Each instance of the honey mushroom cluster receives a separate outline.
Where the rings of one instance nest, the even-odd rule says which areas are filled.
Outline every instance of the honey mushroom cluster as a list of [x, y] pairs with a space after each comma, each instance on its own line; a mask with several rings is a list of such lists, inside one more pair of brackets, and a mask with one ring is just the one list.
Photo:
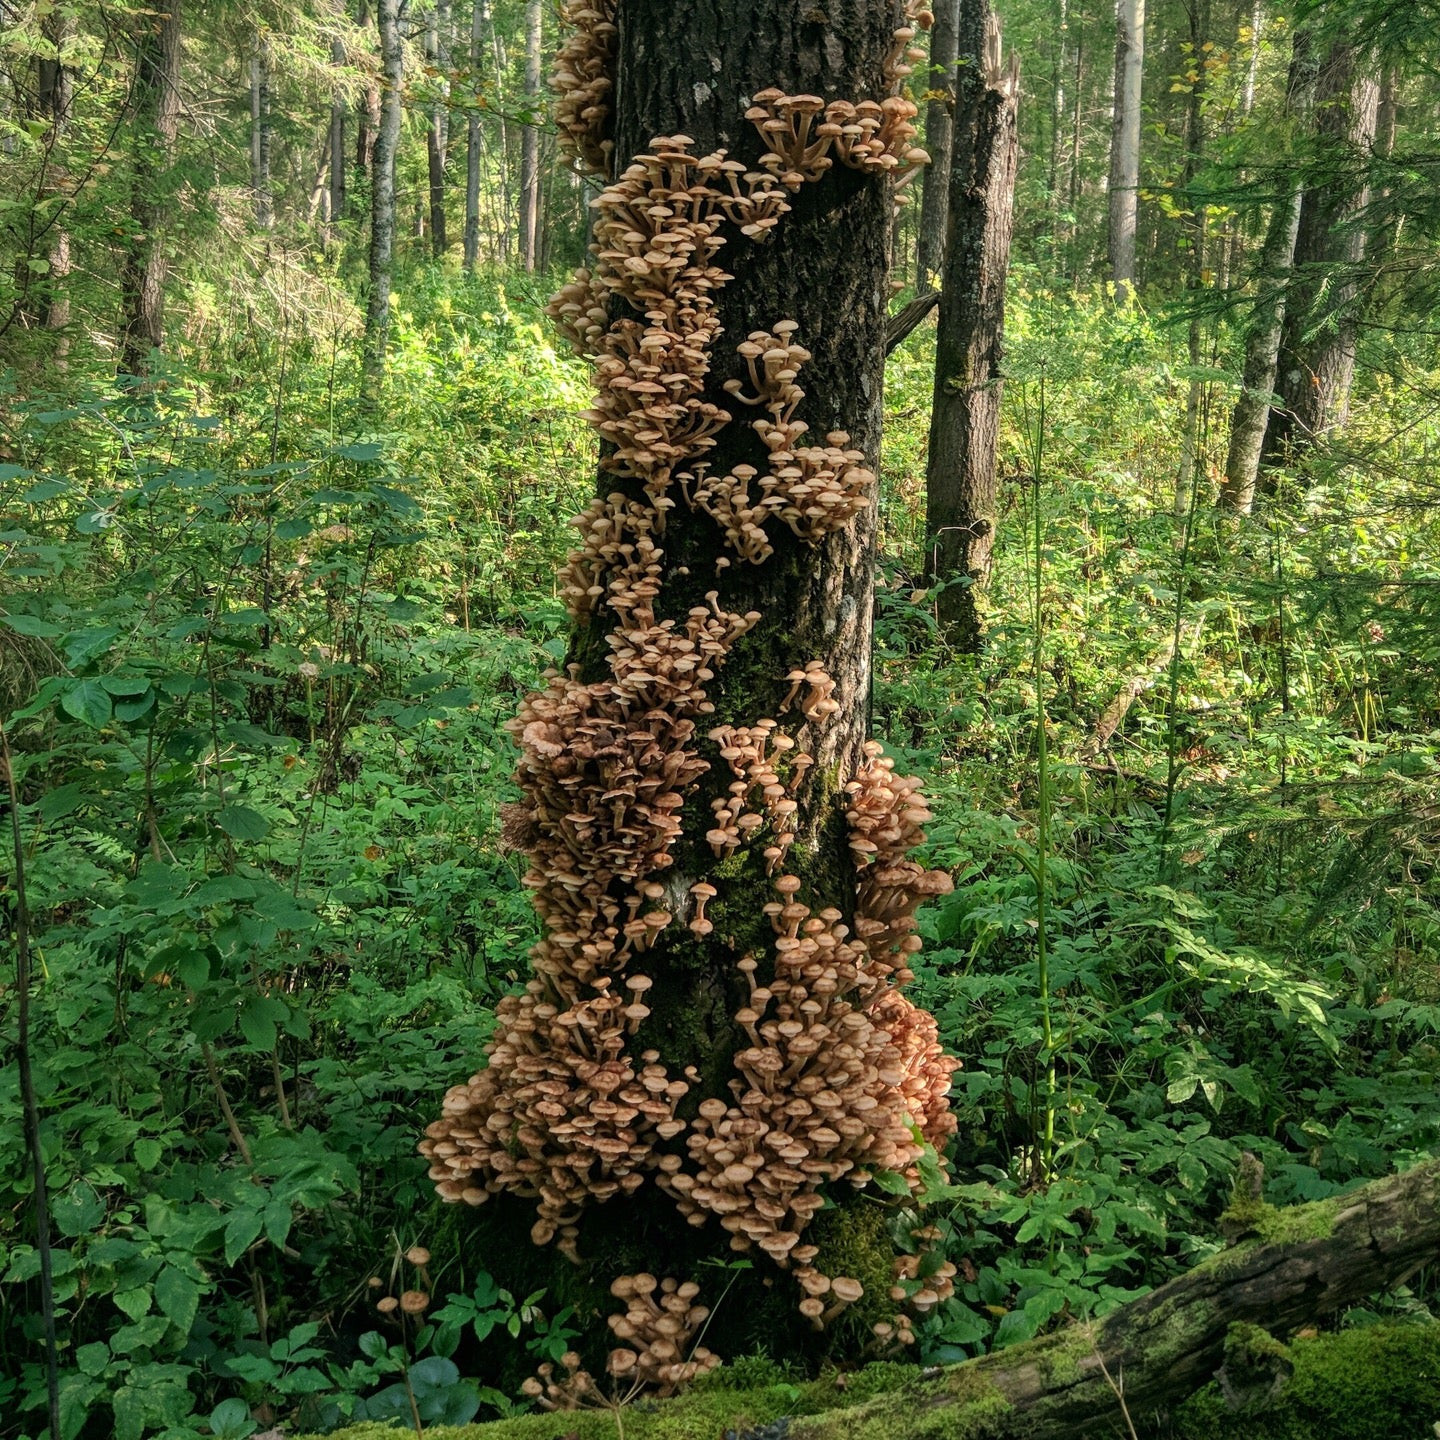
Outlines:
[[649, 877], [669, 867], [685, 792], [707, 766], [688, 746], [697, 716], [710, 708], [704, 689], [734, 641], [760, 617], [725, 613], [712, 591], [709, 607], [693, 607], [681, 632], [672, 620], [658, 621], [646, 585], [631, 580], [609, 599], [622, 623], [609, 635], [611, 680], [582, 685], [576, 667], [526, 699], [509, 728], [522, 744], [520, 769], [531, 864], [525, 878], [546, 933], [532, 953], [534, 975], [521, 995], [501, 1001], [487, 1067], [448, 1094], [421, 1147], [442, 1198], [478, 1204], [506, 1188], [538, 1198], [535, 1243], [558, 1239], [561, 1250], [577, 1259], [578, 1218], [585, 1204], [632, 1192], [657, 1162], [657, 1144], [684, 1129], [675, 1112], [689, 1081], [671, 1078], [654, 1050], [643, 1053], [639, 1068], [626, 1054], [628, 1039], [650, 1012], [644, 1001], [652, 979], [629, 968], [674, 917], [660, 905], [665, 889]]
[[[752, 242], [769, 240], [794, 191], [838, 162], [893, 179], [926, 158], [913, 144], [915, 107], [898, 96], [853, 104], [763, 90], [748, 112], [767, 148], [757, 169], [717, 152], [697, 157], [689, 136], [660, 136], [597, 196], [591, 259], [549, 306], [561, 331], [594, 366], [597, 397], [586, 417], [606, 443], [601, 466], [639, 489], [595, 499], [575, 522], [582, 536], [559, 578], [568, 610], [578, 620], [609, 611], [608, 678], [584, 683], [579, 665], [549, 674], [508, 727], [519, 742], [522, 803], [506, 808], [504, 835], [531, 858], [525, 881], [544, 929], [524, 992], [501, 1001], [486, 1068], [449, 1092], [421, 1147], [442, 1198], [476, 1205], [505, 1190], [537, 1200], [532, 1238], [577, 1260], [583, 1207], [635, 1191], [651, 1173], [694, 1225], [717, 1215], [738, 1250], [758, 1246], [798, 1279], [802, 1313], [821, 1328], [864, 1293], [859, 1280], [820, 1273], [817, 1247], [799, 1242], [827, 1182], [864, 1186], [879, 1168], [918, 1182], [916, 1124], [926, 1140], [944, 1141], [950, 1071], [931, 1018], [904, 999], [916, 904], [944, 880], [904, 858], [928, 813], [914, 788], [874, 752], [847, 792], [860, 899], [853, 935], [833, 906], [812, 914], [795, 875], [780, 873], [798, 831], [799, 785], [813, 760], [773, 719], [708, 732], [735, 776], [706, 836], [718, 856], [761, 841], [778, 899], [762, 907], [775, 929], [773, 978], [761, 985], [753, 954], [739, 961], [750, 995], [736, 1018], [751, 1043], [736, 1054], [732, 1100], [704, 1099], [680, 1153], [664, 1146], [687, 1132], [677, 1108], [699, 1077], [692, 1067], [677, 1079], [654, 1048], [630, 1055], [653, 981], [637, 966], [688, 897], [690, 933], [711, 934], [709, 882], [665, 884], [687, 796], [709, 765], [693, 749], [698, 721], [715, 710], [705, 693], [733, 646], [762, 617], [728, 612], [714, 590], [681, 621], [656, 614], [667, 568], [662, 543], [677, 481], [686, 504], [715, 518], [732, 550], [756, 565], [774, 552], [764, 527], [774, 517], [813, 545], [868, 506], [876, 480], [843, 431], [804, 447], [797, 374], [810, 358], [789, 319], [751, 334], [739, 348], [751, 380], [723, 387], [736, 402], [764, 412], [751, 424], [766, 453], [767, 474], [745, 465], [709, 480], [705, 457], [731, 413], [704, 398], [718, 323], [715, 293], [732, 278], [716, 264], [727, 222]], [[691, 1342], [707, 1314], [692, 1283], [621, 1276], [610, 1375], [669, 1392], [719, 1360]], [[555, 71], [561, 141], [583, 166], [608, 176], [616, 0], [569, 0], [563, 15], [573, 28]], [[599, 1400], [594, 1381], [570, 1353], [525, 1386], [548, 1409]], [[841, 709], [819, 660], [791, 672], [783, 705], [820, 727]], [[919, 1291], [920, 1259], [900, 1257], [894, 1287], [921, 1309], [949, 1277], [933, 1267]], [[886, 85], [899, 89], [914, 28], [902, 27], [885, 65]]]
[[[779, 518], [801, 540], [814, 544], [846, 524], [868, 505], [877, 477], [862, 464], [863, 452], [847, 448], [850, 436], [842, 431], [828, 433], [825, 446], [803, 446], [796, 444], [809, 427], [794, 414], [805, 393], [795, 380], [802, 365], [813, 357], [792, 338], [798, 327], [794, 321], [780, 321], [771, 331], [752, 332], [737, 352], [746, 361], [755, 395], [746, 395], [741, 379], [728, 380], [723, 388], [743, 405], [764, 407], [767, 413], [751, 423], [766, 450], [768, 471], [762, 475], [753, 465], [737, 464], [724, 476], [706, 478], [703, 463], [680, 475], [688, 500], [713, 517], [724, 531], [726, 542], [743, 560], [759, 565], [775, 552], [764, 527], [770, 517]], [[758, 478], [758, 495], [751, 499], [750, 484]]]
[[651, 1387], [661, 1396], [673, 1394], [694, 1378], [718, 1366], [720, 1357], [694, 1342], [697, 1332], [711, 1312], [705, 1306], [695, 1303], [700, 1289], [694, 1282], [679, 1283], [670, 1277], [658, 1282], [655, 1276], [644, 1273], [632, 1276], [620, 1276], [611, 1284], [611, 1293], [627, 1304], [624, 1313], [608, 1317], [609, 1327], [624, 1344], [608, 1353], [607, 1370], [616, 1378]]
[[[717, 858], [724, 858], [754, 837], [768, 817], [773, 834], [763, 853], [769, 875], [774, 873], [794, 840], [798, 803], [793, 796], [814, 758], [802, 751], [787, 759], [788, 781], [782, 782], [778, 769], [787, 752], [793, 749], [796, 741], [779, 731], [777, 721], [764, 718], [753, 726], [721, 726], [709, 732], [709, 738], [720, 746], [720, 756], [728, 762], [736, 779], [729, 785], [727, 794], [712, 801], [715, 823], [705, 836]], [[759, 789], [765, 814], [750, 808], [752, 796]]]
[[609, 172], [613, 143], [608, 136], [617, 29], [615, 22], [616, 0], [569, 0], [561, 7], [561, 22], [570, 31], [557, 54], [550, 85], [557, 95], [554, 111], [562, 149], [584, 170], [603, 174]]

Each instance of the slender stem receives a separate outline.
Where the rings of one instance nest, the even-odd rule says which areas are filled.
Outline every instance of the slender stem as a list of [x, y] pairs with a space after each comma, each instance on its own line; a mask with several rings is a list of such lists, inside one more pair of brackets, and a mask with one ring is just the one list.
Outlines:
[[239, 1126], [225, 1090], [212, 1043], [206, 1040], [201, 1047], [210, 1079], [217, 1097], [218, 1103], [234, 1143], [247, 1167], [253, 1168], [253, 1157], [244, 1135]]
[[1038, 382], [1038, 401], [1036, 421], [1031, 440], [1032, 513], [1034, 557], [1033, 669], [1036, 695], [1036, 730], [1038, 801], [1034, 874], [1037, 924], [1036, 947], [1042, 1034], [1042, 1047], [1046, 1078], [1044, 1123], [1040, 1149], [1042, 1177], [1049, 1179], [1054, 1151], [1056, 1074], [1049, 973], [1047, 898], [1047, 862], [1050, 839], [1051, 801], [1047, 725], [1043, 686], [1045, 639], [1043, 608], [1043, 533], [1041, 492], [1046, 416], [1044, 374]]
[[45, 1343], [49, 1427], [52, 1440], [60, 1435], [59, 1373], [47, 1178], [41, 1141], [39, 1109], [33, 1074], [30, 1015], [31, 958], [29, 940], [29, 915], [25, 876], [25, 858], [19, 810], [19, 797], [6, 730], [0, 724], [0, 752], [9, 804], [14, 860], [14, 909], [18, 1037], [16, 1050], [22, 1097], [24, 1132], [31, 1157], [37, 1245], [40, 1267], [42, 1322]]

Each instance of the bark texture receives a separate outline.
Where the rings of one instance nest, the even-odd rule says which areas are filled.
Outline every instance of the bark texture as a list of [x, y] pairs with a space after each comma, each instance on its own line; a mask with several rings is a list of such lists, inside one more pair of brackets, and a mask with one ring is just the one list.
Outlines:
[[[346, 208], [346, 103], [342, 92], [337, 89], [331, 105], [329, 144], [329, 217], [332, 230], [339, 225], [344, 217]], [[344, 66], [346, 59], [343, 41], [337, 38], [332, 40], [331, 61], [337, 70]]]
[[262, 41], [257, 40], [257, 47], [250, 64], [251, 146], [251, 185], [255, 219], [258, 229], [269, 230], [273, 223], [273, 205], [270, 187], [272, 136], [270, 109], [269, 63]]
[[[63, 174], [60, 150], [71, 119], [74, 85], [74, 74], [65, 62], [67, 49], [74, 34], [74, 14], [59, 6], [46, 18], [45, 31], [55, 50], [55, 57], [40, 61], [37, 90], [37, 104], [40, 115], [48, 124], [46, 165], [56, 176], [48, 188], [52, 189]], [[64, 362], [67, 350], [70, 313], [69, 277], [72, 269], [70, 234], [63, 212], [51, 221], [48, 267], [43, 288], [44, 303], [42, 321], [45, 329], [56, 334], [53, 356], [58, 365]]]
[[391, 274], [396, 216], [396, 155], [402, 119], [403, 55], [399, 24], [400, 0], [378, 0], [376, 13], [383, 73], [383, 90], [379, 125], [375, 135], [372, 159], [372, 194], [367, 306], [363, 343], [363, 374], [367, 402], [377, 403], [383, 382], [389, 324]]
[[540, 196], [540, 117], [542, 38], [542, 0], [527, 0], [525, 15], [525, 45], [524, 98], [526, 117], [521, 139], [520, 186], [520, 260], [525, 271], [534, 272], [538, 257]]
[[1368, 235], [1362, 214], [1369, 202], [1368, 166], [1376, 131], [1379, 86], [1363, 50], [1341, 41], [1331, 47], [1315, 73], [1313, 104], [1317, 150], [1311, 177], [1302, 196], [1294, 259], [1294, 278], [1284, 317], [1277, 389], [1283, 405], [1271, 410], [1263, 457], [1267, 464], [1282, 463], [1347, 418]]
[[463, 265], [466, 272], [473, 272], [478, 261], [480, 230], [481, 125], [477, 103], [484, 46], [485, 29], [488, 23], [488, 0], [474, 0], [471, 11], [469, 50], [471, 101], [467, 115], [466, 140], [466, 182], [463, 245]]
[[884, 1397], [863, 1407], [793, 1424], [787, 1440], [913, 1440], [961, 1436], [966, 1440], [1077, 1440], [1123, 1432], [1125, 1424], [1112, 1383], [1123, 1377], [1124, 1406], [1138, 1424], [1211, 1381], [1226, 1360], [1226, 1336], [1233, 1323], [1259, 1326], [1279, 1337], [1401, 1282], [1440, 1251], [1440, 1162], [1432, 1161], [1405, 1174], [1374, 1182], [1346, 1196], [1280, 1212], [1257, 1204], [1251, 1213], [1257, 1235], [1089, 1326], [1076, 1326], [953, 1368], [917, 1396]]
[[[433, 258], [441, 259], [448, 246], [445, 206], [445, 177], [447, 141], [447, 109], [444, 83], [437, 80], [442, 92], [432, 102], [427, 130], [427, 167], [430, 234]], [[448, 6], [437, 6], [426, 18], [425, 51], [428, 63], [438, 74], [447, 62], [443, 49], [442, 30], [448, 23]]]
[[956, 62], [958, 57], [960, 16], [963, 0], [938, 0], [931, 36], [930, 66], [928, 88], [932, 95], [926, 110], [925, 135], [930, 161], [924, 172], [917, 256], [916, 293], [921, 293], [938, 285], [945, 251], [955, 106]]
[[135, 124], [131, 217], [134, 233], [126, 251], [121, 274], [120, 372], [134, 376], [147, 374], [150, 354], [164, 346], [164, 289], [168, 266], [164, 245], [165, 179], [177, 132], [180, 110], [179, 79], [182, 39], [181, 0], [169, 0], [164, 13], [142, 12], [137, 16], [136, 69], [132, 90]]
[[951, 582], [939, 595], [939, 615], [953, 645], [965, 652], [977, 651], [982, 636], [976, 596], [988, 575], [994, 538], [1005, 287], [1012, 234], [1018, 140], [1017, 121], [1018, 67], [1013, 54], [1008, 70], [1001, 65], [999, 24], [986, 0], [963, 0], [947, 244], [938, 321], [935, 381], [927, 467], [926, 531], [930, 539], [930, 579]]
[[1264, 440], [1273, 402], [1280, 344], [1286, 306], [1286, 285], [1292, 269], [1300, 215], [1301, 193], [1298, 184], [1280, 198], [1271, 215], [1258, 266], [1258, 292], [1246, 336], [1241, 392], [1234, 409], [1220, 500], [1221, 507], [1248, 515], [1253, 508]]
[[1114, 98], [1108, 198], [1109, 212], [1108, 244], [1110, 269], [1118, 300], [1124, 301], [1133, 290], [1135, 281], [1141, 120], [1141, 97], [1144, 47], [1145, 0], [1117, 0], [1117, 33]]

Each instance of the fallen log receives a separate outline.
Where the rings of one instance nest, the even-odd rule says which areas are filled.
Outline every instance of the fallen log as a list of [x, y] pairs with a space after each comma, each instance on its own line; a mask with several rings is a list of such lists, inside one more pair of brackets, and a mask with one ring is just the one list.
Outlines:
[[1146, 1429], [1153, 1415], [1199, 1390], [1221, 1370], [1231, 1325], [1254, 1325], [1279, 1336], [1401, 1283], [1421, 1266], [1440, 1259], [1440, 1161], [1433, 1161], [1338, 1197], [1284, 1210], [1268, 1206], [1249, 1193], [1234, 1202], [1225, 1222], [1236, 1243], [1195, 1269], [1089, 1325], [1078, 1325], [949, 1369], [920, 1393], [881, 1397], [857, 1409], [798, 1420], [788, 1428], [788, 1440], [985, 1440], [1022, 1436], [1027, 1440], [1056, 1440], [1128, 1433], [1127, 1422]]
[[[1343, 1379], [1334, 1407], [1348, 1418], [1335, 1429], [1323, 1420], [1304, 1432], [1313, 1440], [1334, 1436], [1423, 1434], [1440, 1414], [1440, 1345], [1435, 1324], [1390, 1326], [1301, 1341], [1289, 1352], [1282, 1342], [1296, 1329], [1403, 1282], [1420, 1266], [1440, 1260], [1440, 1163], [1439, 1159], [1328, 1200], [1278, 1210], [1261, 1202], [1259, 1164], [1243, 1165], [1235, 1197], [1220, 1226], [1231, 1246], [1195, 1269], [1102, 1318], [945, 1369], [873, 1365], [840, 1377], [828, 1375], [799, 1387], [750, 1379], [746, 1362], [724, 1367], [677, 1400], [525, 1416], [442, 1431], [447, 1440], [696, 1440], [1105, 1440], [1172, 1432], [1162, 1418], [1218, 1376], [1227, 1399], [1248, 1407], [1232, 1423], [1201, 1425], [1204, 1435], [1295, 1435], [1294, 1429], [1269, 1430], [1267, 1406], [1306, 1346], [1333, 1352]], [[1421, 1394], [1422, 1429], [1395, 1427], [1400, 1382], [1377, 1375], [1367, 1396], [1361, 1354], [1366, 1349], [1405, 1371]], [[388, 1440], [398, 1432], [370, 1422], [332, 1433], [327, 1440]], [[1350, 1413], [1358, 1395], [1376, 1426], [1357, 1428]], [[1209, 1390], [1210, 1412], [1225, 1403]]]

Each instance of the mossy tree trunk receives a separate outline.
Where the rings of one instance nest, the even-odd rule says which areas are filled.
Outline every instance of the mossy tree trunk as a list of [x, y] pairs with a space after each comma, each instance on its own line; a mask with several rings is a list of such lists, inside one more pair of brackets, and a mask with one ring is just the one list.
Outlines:
[[[603, 476], [581, 532], [620, 537], [577, 554], [562, 578], [576, 618], [567, 670], [521, 709], [523, 803], [510, 817], [546, 927], [530, 989], [504, 1010], [489, 1069], [452, 1091], [426, 1145], [443, 1196], [474, 1202], [481, 1260], [516, 1294], [543, 1286], [592, 1328], [587, 1362], [594, 1368], [613, 1279], [631, 1271], [703, 1282], [707, 1347], [724, 1354], [859, 1345], [894, 1311], [895, 1255], [884, 1207], [855, 1199], [875, 1168], [908, 1175], [921, 1154], [907, 1115], [938, 1138], [950, 1123], [933, 1023], [905, 1065], [836, 1062], [888, 1089], [865, 1124], [831, 1130], [799, 1091], [787, 1131], [769, 1090], [739, 1065], [741, 1053], [789, 1056], [785, 1076], [809, 1074], [820, 1012], [896, 1056], [917, 1013], [893, 991], [907, 977], [901, 940], [868, 973], [861, 958], [783, 1035], [787, 1001], [764, 1017], [757, 984], [804, 1002], [797, 971], [783, 971], [781, 902], [795, 909], [790, 943], [879, 957], [879, 941], [865, 942], [849, 784], [876, 761], [867, 752], [877, 469], [893, 193], [886, 169], [916, 163], [903, 101], [886, 113], [887, 163], [849, 151], [842, 163], [767, 167], [758, 114], [831, 114], [894, 94], [911, 31], [898, 2], [839, 0], [823, 9], [735, 0], [677, 7], [666, 0], [624, 0], [583, 10], [593, 28], [561, 54], [560, 128], [578, 155], [615, 182], [598, 203], [603, 227], [594, 266], [553, 307], [597, 364]], [[616, 1107], [594, 1101], [596, 1065], [576, 1059], [565, 1025], [607, 1040], [625, 1114], [638, 1104], [637, 1073], [671, 1089], [672, 1115], [650, 1131], [642, 1118], [596, 1142]], [[864, 1289], [825, 1338], [766, 1243], [816, 1249], [837, 1290]], [[734, 842], [718, 842], [721, 808], [736, 794], [737, 742], [725, 728], [777, 736], [765, 799], [734, 802]], [[819, 1168], [775, 1183], [806, 1191], [763, 1220], [744, 1179], [786, 1150]], [[642, 986], [624, 1042], [602, 1017], [615, 979]], [[672, 662], [712, 621], [716, 637], [697, 689]], [[630, 819], [635, 786], [674, 762], [684, 778]], [[737, 530], [746, 471], [774, 504]], [[906, 1102], [902, 1072], [929, 1075], [938, 1106]], [[896, 824], [911, 834], [924, 811], [898, 781]], [[752, 1139], [715, 1161], [729, 1116], [751, 1126]], [[635, 399], [633, 376], [679, 397], [673, 411]], [[647, 824], [669, 835], [634, 864], [635, 834]], [[702, 1268], [748, 1247], [752, 1268], [727, 1274]], [[887, 873], [933, 883], [899, 848]], [[707, 416], [703, 441], [672, 439]], [[835, 1204], [818, 1215], [822, 1171]], [[689, 279], [664, 279], [668, 255]]]

